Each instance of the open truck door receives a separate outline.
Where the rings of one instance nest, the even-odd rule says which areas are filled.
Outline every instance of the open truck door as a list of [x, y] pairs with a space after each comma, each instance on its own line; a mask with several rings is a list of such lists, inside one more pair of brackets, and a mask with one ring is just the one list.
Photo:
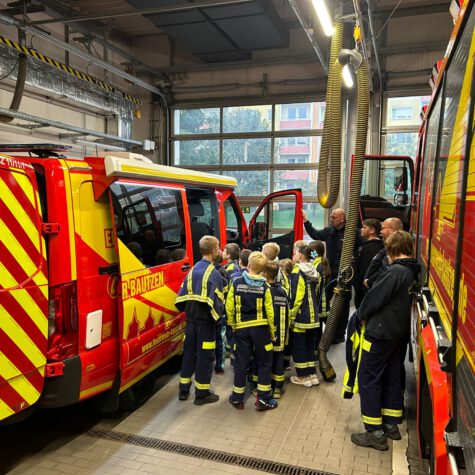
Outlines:
[[303, 239], [302, 194], [301, 189], [291, 189], [270, 194], [266, 196], [256, 209], [247, 227], [243, 211], [250, 212], [250, 206], [241, 205], [234, 194], [230, 191], [224, 195], [224, 205], [226, 221], [226, 237], [227, 243], [236, 243], [241, 248], [248, 248], [252, 250], [262, 250], [262, 246], [268, 242], [276, 242], [280, 247], [279, 259], [291, 258], [294, 242]]
[[121, 392], [127, 389], [181, 349], [184, 328], [183, 315], [178, 313], [174, 303], [179, 288], [192, 263], [192, 247], [187, 245], [184, 204], [186, 200], [184, 188], [165, 186], [154, 183], [125, 179], [120, 179], [109, 185], [111, 206], [114, 213], [115, 231], [119, 260], [119, 312]]
[[49, 232], [48, 224], [43, 224], [35, 172], [32, 166], [23, 160], [0, 155], [0, 422], [27, 409], [37, 402], [43, 389], [44, 384], [48, 335], [48, 285], [46, 251], [43, 235]]
[[412, 158], [408, 156], [370, 155], [364, 156], [365, 164], [365, 174], [362, 185], [360, 204], [360, 221], [370, 218], [375, 218], [381, 221], [393, 217], [400, 218], [406, 231], [410, 230], [411, 204], [411, 198], [413, 190], [414, 168], [414, 163]]

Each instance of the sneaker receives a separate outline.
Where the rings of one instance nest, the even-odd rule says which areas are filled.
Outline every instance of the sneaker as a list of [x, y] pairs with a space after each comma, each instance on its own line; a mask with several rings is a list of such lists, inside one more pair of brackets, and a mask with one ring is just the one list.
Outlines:
[[184, 401], [188, 399], [190, 392], [188, 391], [179, 391], [179, 395], [178, 397], [180, 401]]
[[264, 399], [260, 397], [257, 397], [255, 405], [258, 411], [261, 411], [274, 409], [278, 407], [278, 402], [274, 399]]
[[397, 425], [386, 426], [386, 424], [383, 428], [384, 432], [388, 439], [395, 440], [401, 440], [401, 434]]
[[285, 389], [280, 389], [276, 388], [278, 389], [274, 389], [273, 396], [274, 399], [280, 399], [283, 395], [285, 393]]
[[243, 410], [244, 408], [244, 402], [241, 400], [234, 400], [231, 395], [228, 400], [229, 400], [229, 402], [235, 409], [239, 410]]
[[363, 447], [370, 447], [382, 451], [386, 451], [389, 449], [386, 435], [381, 436], [379, 437], [373, 434], [373, 432], [367, 431], [363, 433], [357, 433], [351, 434], [351, 441], [357, 445]]
[[219, 396], [212, 391], [208, 391], [210, 392], [205, 396], [201, 397], [195, 397], [194, 404], [197, 405], [203, 405], [217, 402], [219, 400]]
[[301, 385], [306, 387], [310, 387], [313, 385], [312, 384], [311, 380], [307, 377], [291, 376], [290, 381], [292, 383], [297, 385]]
[[319, 385], [319, 380], [316, 374], [313, 374], [309, 376], [310, 381], [313, 387]]

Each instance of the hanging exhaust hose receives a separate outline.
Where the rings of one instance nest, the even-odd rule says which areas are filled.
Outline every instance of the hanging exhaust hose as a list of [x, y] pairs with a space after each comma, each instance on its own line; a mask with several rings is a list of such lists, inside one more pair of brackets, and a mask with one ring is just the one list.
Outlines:
[[341, 141], [341, 86], [342, 80], [341, 71], [342, 67], [338, 60], [338, 56], [342, 48], [343, 30], [343, 22], [336, 22], [334, 25], [335, 32], [331, 39], [328, 82], [326, 98], [326, 106], [324, 120], [324, 125], [318, 170], [317, 191], [319, 202], [323, 208], [329, 208], [334, 205], [338, 197], [340, 181]]
[[[23, 96], [26, 79], [27, 69], [27, 57], [24, 53], [20, 53], [18, 61], [18, 68], [17, 79], [13, 97], [9, 110], [14, 111], [18, 111]], [[6, 115], [0, 115], [0, 122], [6, 123], [12, 121], [15, 117], [4, 116]]]
[[369, 76], [367, 64], [364, 59], [356, 70], [357, 82], [357, 124], [355, 150], [353, 166], [351, 178], [348, 214], [345, 227], [343, 248], [339, 268], [338, 280], [326, 325], [319, 347], [319, 367], [324, 380], [328, 382], [336, 378], [335, 372], [327, 357], [327, 353], [333, 341], [345, 300], [351, 297], [351, 279], [353, 275], [352, 263], [358, 219], [358, 213], [364, 165], [364, 157], [366, 149], [369, 109]]

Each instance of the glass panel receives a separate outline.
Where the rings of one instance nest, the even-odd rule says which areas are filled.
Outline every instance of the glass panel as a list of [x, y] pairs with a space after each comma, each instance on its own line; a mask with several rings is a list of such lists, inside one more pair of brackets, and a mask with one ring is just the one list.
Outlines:
[[220, 133], [220, 112], [219, 108], [208, 108], [206, 109], [189, 109], [175, 110], [174, 115], [174, 134], [199, 134]]
[[281, 228], [288, 229], [292, 229], [294, 225], [294, 221], [296, 210], [295, 198], [293, 201], [280, 201], [272, 200], [272, 221], [271, 228], [274, 229]]
[[253, 132], [266, 131], [270, 131], [272, 122], [272, 109], [271, 105], [263, 105], [259, 106], [250, 106], [228, 107], [223, 108], [223, 133], [229, 133]]
[[174, 141], [174, 162], [175, 166], [182, 165], [194, 166], [207, 165], [219, 165], [219, 140], [192, 140], [190, 141]]
[[276, 170], [274, 173], [274, 187], [273, 191], [280, 191], [295, 188], [301, 188], [304, 196], [316, 196], [317, 190], [317, 180], [318, 170]]
[[227, 170], [224, 175], [235, 177], [238, 183], [237, 187], [234, 191], [237, 196], [256, 196], [263, 197], [269, 194], [270, 184], [269, 171], [265, 170], [239, 171]]
[[243, 139], [223, 140], [223, 161], [224, 165], [237, 164], [257, 164], [270, 163], [271, 157], [271, 139], [264, 138], [260, 139]]
[[275, 130], [289, 130], [312, 129], [319, 129], [323, 128], [325, 109], [325, 102], [312, 102], [308, 103], [280, 104], [275, 106]]
[[[322, 229], [324, 226], [324, 217], [325, 211], [323, 207], [318, 203], [307, 203], [303, 202], [303, 208], [309, 220], [312, 224], [314, 228], [318, 229]], [[305, 239], [310, 239], [308, 235], [305, 235]]]
[[185, 238], [183, 220], [183, 211], [181, 195], [179, 191], [166, 188], [150, 187], [120, 183], [115, 183], [110, 186], [114, 207], [117, 235], [128, 248], [130, 252], [148, 267], [164, 264], [170, 262], [172, 250], [180, 249], [183, 255], [185, 247]]
[[243, 213], [246, 223], [249, 223], [251, 219], [256, 211], [258, 206], [256, 205], [247, 206], [245, 205], [241, 205], [241, 210]]
[[274, 159], [276, 163], [318, 163], [322, 138], [320, 136], [314, 137], [305, 136], [303, 137], [294, 137], [276, 138], [274, 143], [275, 143]]
[[419, 125], [420, 121], [420, 113], [423, 106], [428, 104], [430, 100], [430, 96], [412, 96], [408, 97], [400, 97], [388, 98], [387, 103], [387, 115], [386, 126], [398, 126]]
[[417, 150], [417, 133], [404, 133], [400, 132], [398, 133], [388, 133], [386, 136], [386, 140], [385, 153], [389, 155], [407, 155], [415, 159]]

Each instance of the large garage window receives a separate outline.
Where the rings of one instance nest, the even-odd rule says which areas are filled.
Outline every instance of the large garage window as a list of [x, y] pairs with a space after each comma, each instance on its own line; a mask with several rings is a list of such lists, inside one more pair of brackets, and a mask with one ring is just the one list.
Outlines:
[[406, 155], [411, 156], [415, 161], [416, 157], [418, 130], [420, 123], [420, 114], [423, 106], [429, 103], [431, 96], [407, 96], [405, 97], [390, 97], [386, 99], [386, 116], [385, 127], [383, 128], [384, 146], [384, 153], [390, 155]]
[[[272, 192], [299, 187], [303, 190], [304, 208], [315, 226], [321, 228], [324, 224], [324, 211], [318, 203], [316, 195], [318, 162], [319, 160], [325, 107], [325, 103], [316, 101], [275, 104], [232, 105], [220, 107], [194, 107], [178, 108], [174, 110], [172, 131], [173, 161], [172, 165], [232, 176], [237, 179], [238, 185], [235, 191], [238, 196], [246, 217], [249, 218], [264, 196]], [[286, 213], [281, 212], [276, 220], [279, 230], [293, 227], [291, 220], [286, 220]]]

